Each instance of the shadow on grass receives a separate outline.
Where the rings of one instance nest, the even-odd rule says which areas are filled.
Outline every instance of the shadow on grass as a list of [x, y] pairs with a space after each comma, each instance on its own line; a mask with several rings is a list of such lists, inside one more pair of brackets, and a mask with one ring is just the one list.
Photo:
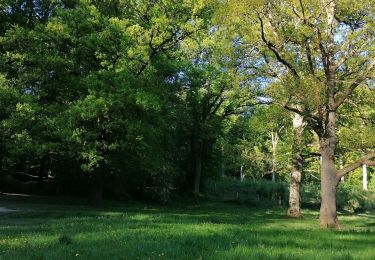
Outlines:
[[[37, 258], [53, 258], [68, 259], [78, 254], [87, 258], [100, 259], [125, 258], [125, 259], [165, 257], [171, 259], [196, 259], [201, 258], [224, 259], [228, 258], [249, 259], [269, 258], [273, 257], [293, 259], [322, 257], [348, 259], [359, 256], [375, 244], [374, 229], [354, 229], [338, 231], [326, 231], [318, 228], [316, 219], [317, 215], [313, 212], [306, 213], [303, 220], [286, 218], [284, 211], [259, 209], [210, 203], [210, 204], [163, 207], [132, 205], [125, 207], [107, 207], [96, 209], [88, 207], [24, 204], [29, 210], [0, 215], [0, 258], [8, 259]], [[373, 223], [365, 216], [358, 216], [353, 220], [349, 216], [343, 223], [372, 227]], [[63, 234], [72, 240], [69, 245], [58, 243], [59, 239]], [[375, 255], [369, 252], [370, 258]]]

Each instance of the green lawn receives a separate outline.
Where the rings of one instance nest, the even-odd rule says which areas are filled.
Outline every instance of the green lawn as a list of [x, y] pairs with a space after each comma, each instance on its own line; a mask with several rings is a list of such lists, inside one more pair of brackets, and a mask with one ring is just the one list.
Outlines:
[[342, 227], [340, 231], [322, 230], [318, 227], [317, 212], [307, 212], [302, 220], [289, 219], [285, 215], [285, 210], [281, 209], [268, 210], [238, 205], [209, 203], [204, 203], [197, 205], [169, 206], [158, 206], [134, 204], [124, 206], [117, 204], [96, 208], [78, 205], [61, 205], [40, 203], [0, 202], [0, 206], [6, 206], [20, 209], [22, 211], [9, 213], [0, 213], [0, 259], [69, 259], [73, 258], [90, 259], [265, 259], [269, 258], [288, 259], [375, 259], [375, 216], [370, 214], [348, 215], [340, 216]]

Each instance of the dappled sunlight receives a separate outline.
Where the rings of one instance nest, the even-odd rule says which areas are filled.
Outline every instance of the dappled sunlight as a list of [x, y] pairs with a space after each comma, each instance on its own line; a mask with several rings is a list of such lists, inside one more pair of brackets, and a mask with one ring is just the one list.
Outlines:
[[[155, 207], [151, 210], [144, 211], [144, 207], [127, 207], [103, 209], [99, 211], [95, 209], [81, 211], [80, 207], [66, 207], [57, 212], [47, 205], [39, 207], [39, 211], [12, 213], [12, 217], [0, 217], [0, 255], [18, 257], [25, 255], [40, 256], [57, 255], [68, 258], [77, 254], [89, 258], [100, 259], [123, 255], [129, 258], [143, 257], [147, 259], [158, 257], [191, 259], [206, 258], [221, 259], [225, 258], [254, 259], [273, 257], [296, 258], [321, 256], [343, 257], [363, 255], [375, 257], [375, 252], [366, 249], [375, 242], [373, 236], [374, 228], [361, 229], [373, 221], [364, 214], [358, 216], [342, 216], [344, 226], [351, 221], [358, 222], [350, 229], [344, 228], [338, 231], [324, 231], [317, 226], [316, 212], [310, 211], [301, 219], [286, 218], [284, 210], [263, 210], [241, 206], [228, 206], [216, 203], [216, 208], [202, 204], [191, 208], [179, 209], [172, 207]], [[105, 250], [106, 245], [111, 245], [111, 250]], [[67, 243], [59, 238], [66, 236]], [[318, 253], [315, 248], [322, 248]]]

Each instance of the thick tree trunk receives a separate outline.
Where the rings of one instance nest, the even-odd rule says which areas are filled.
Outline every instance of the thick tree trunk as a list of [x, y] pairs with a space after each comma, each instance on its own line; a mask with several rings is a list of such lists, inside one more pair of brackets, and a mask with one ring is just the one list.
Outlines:
[[303, 118], [299, 115], [295, 114], [293, 118], [294, 137], [293, 148], [292, 168], [291, 175], [289, 195], [289, 202], [288, 215], [292, 217], [301, 217], [302, 213], [300, 207], [301, 202], [300, 201], [300, 186], [302, 175], [303, 159], [301, 155], [302, 149], [302, 137], [304, 126], [303, 122]]
[[320, 219], [320, 223], [322, 227], [329, 228], [338, 228], [338, 221], [336, 207], [336, 189], [340, 179], [337, 175], [337, 171], [335, 167], [334, 156], [335, 147], [337, 142], [335, 138], [330, 138], [326, 139], [320, 139], [320, 151], [322, 155], [321, 176], [321, 198]]

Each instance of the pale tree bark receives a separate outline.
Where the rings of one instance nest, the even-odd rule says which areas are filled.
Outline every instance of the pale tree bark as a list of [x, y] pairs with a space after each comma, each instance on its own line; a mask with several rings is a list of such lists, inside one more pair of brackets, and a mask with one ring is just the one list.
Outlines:
[[277, 133], [276, 132], [272, 132], [271, 134], [272, 148], [272, 182], [275, 182], [276, 178], [277, 161], [276, 156], [276, 151], [279, 139], [279, 137]]
[[[298, 49], [295, 54], [303, 59], [307, 56], [307, 63], [309, 70], [309, 76], [322, 83], [321, 89], [324, 93], [318, 92], [316, 106], [312, 111], [310, 106], [305, 106], [307, 96], [300, 98], [300, 93], [291, 94], [283, 106], [288, 110], [299, 114], [317, 135], [319, 139], [319, 148], [321, 156], [321, 195], [320, 224], [324, 227], [338, 227], [338, 222], [336, 210], [336, 187], [343, 176], [360, 167], [365, 163], [367, 166], [375, 164], [370, 158], [375, 158], [374, 154], [367, 155], [359, 161], [337, 170], [335, 166], [335, 153], [338, 142], [336, 121], [337, 111], [358, 86], [364, 83], [367, 78], [371, 77], [375, 67], [375, 58], [372, 52], [367, 51], [366, 57], [358, 54], [364, 52], [363, 46], [356, 46], [354, 36], [357, 32], [342, 38], [346, 41], [339, 46], [335, 41], [335, 34], [340, 23], [336, 10], [336, 0], [321, 0], [322, 10], [314, 10], [319, 12], [318, 17], [314, 17], [314, 13], [305, 13], [304, 1], [299, 1], [297, 7], [290, 1], [289, 6], [292, 6], [293, 18], [282, 22], [298, 23], [310, 28], [314, 33], [314, 37], [306, 36], [302, 41], [298, 38], [286, 40], [276, 32], [283, 32], [277, 28], [278, 24], [269, 13], [276, 9], [276, 15], [280, 11], [272, 4], [265, 4], [264, 9], [257, 13], [260, 24], [260, 36], [264, 44], [273, 55], [276, 61], [284, 67], [297, 83], [305, 78], [306, 66], [301, 66], [287, 55], [293, 49]], [[344, 68], [350, 59], [357, 56], [364, 60], [355, 67]], [[372, 29], [364, 24], [363, 35], [367, 37], [369, 45], [373, 44], [374, 37], [366, 32]], [[320, 70], [324, 71], [324, 77], [315, 73]], [[280, 71], [278, 75], [282, 78], [286, 71]], [[287, 4], [281, 1], [281, 6], [288, 8]], [[349, 71], [343, 73], [342, 69]]]
[[[344, 160], [340, 159], [339, 164], [340, 169], [343, 169], [343, 161]], [[342, 176], [340, 180], [342, 181], [340, 182], [344, 182], [345, 180], [345, 176]]]
[[367, 177], [367, 165], [364, 163], [362, 167], [362, 171], [363, 185], [363, 190], [366, 191], [367, 191], [368, 187], [367, 189], [368, 184]]
[[298, 114], [293, 114], [293, 152], [292, 165], [290, 185], [289, 192], [289, 202], [288, 215], [292, 217], [297, 217], [297, 218], [302, 216], [300, 205], [301, 203], [300, 198], [300, 186], [302, 175], [303, 159], [301, 154], [302, 152], [302, 137], [304, 126], [303, 117]]

